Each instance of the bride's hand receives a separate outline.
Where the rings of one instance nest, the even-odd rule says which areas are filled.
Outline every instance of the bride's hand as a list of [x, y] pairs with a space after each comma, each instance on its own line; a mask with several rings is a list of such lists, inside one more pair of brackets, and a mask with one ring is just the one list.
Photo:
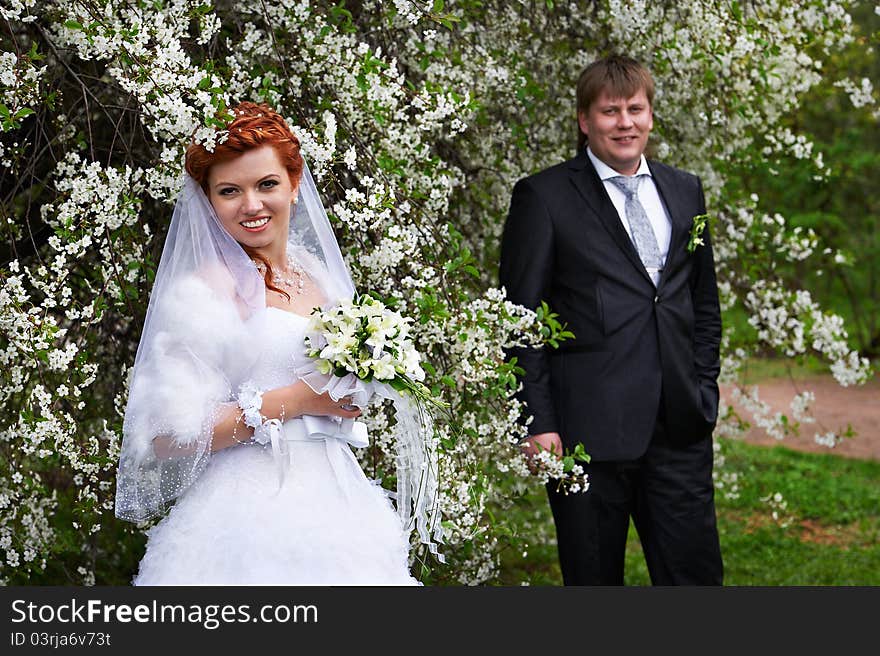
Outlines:
[[316, 394], [305, 382], [299, 381], [291, 386], [291, 393], [295, 415], [336, 416], [348, 419], [353, 419], [361, 416], [361, 410], [356, 407], [350, 406], [351, 399], [347, 397], [334, 401], [328, 393]]

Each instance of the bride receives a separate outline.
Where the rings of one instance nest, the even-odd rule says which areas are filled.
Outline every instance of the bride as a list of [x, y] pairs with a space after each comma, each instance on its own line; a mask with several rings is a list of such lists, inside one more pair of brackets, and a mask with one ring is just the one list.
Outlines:
[[200, 145], [190, 145], [186, 155], [187, 180], [177, 202], [156, 278], [132, 376], [117, 481], [116, 515], [138, 523], [162, 514], [173, 501], [171, 510], [151, 531], [134, 585], [418, 585], [408, 571], [408, 508], [394, 508], [385, 489], [366, 478], [349, 446], [367, 446], [366, 431], [358, 408], [302, 381], [295, 372], [304, 355], [303, 337], [311, 310], [352, 296], [354, 288], [296, 139], [281, 116], [267, 106], [245, 102], [235, 108], [227, 139], [210, 152]]

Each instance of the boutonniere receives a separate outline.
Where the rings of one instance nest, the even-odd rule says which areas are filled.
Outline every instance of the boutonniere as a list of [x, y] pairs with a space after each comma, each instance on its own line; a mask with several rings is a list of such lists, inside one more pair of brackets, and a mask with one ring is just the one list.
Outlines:
[[707, 225], [709, 220], [709, 214], [701, 214], [693, 217], [693, 225], [689, 234], [689, 240], [687, 246], [687, 251], [693, 253], [698, 246], [704, 245], [704, 242], [701, 236]]

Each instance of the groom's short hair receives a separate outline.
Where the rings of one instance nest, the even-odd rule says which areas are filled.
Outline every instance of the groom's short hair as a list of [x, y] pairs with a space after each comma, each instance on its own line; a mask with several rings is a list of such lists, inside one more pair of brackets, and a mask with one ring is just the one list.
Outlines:
[[[587, 113], [592, 105], [605, 90], [613, 98], [630, 98], [640, 91], [644, 91], [649, 102], [653, 106], [655, 88], [653, 78], [646, 67], [631, 57], [620, 55], [611, 55], [594, 61], [581, 72], [576, 89], [577, 111]], [[580, 132], [578, 148], [582, 148], [587, 141], [587, 136]]]

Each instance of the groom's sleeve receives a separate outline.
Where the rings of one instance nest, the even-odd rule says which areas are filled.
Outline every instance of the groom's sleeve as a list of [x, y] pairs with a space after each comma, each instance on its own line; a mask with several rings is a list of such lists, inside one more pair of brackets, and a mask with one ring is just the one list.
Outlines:
[[[500, 260], [500, 284], [505, 287], [509, 301], [533, 310], [549, 297], [553, 267], [553, 233], [552, 220], [545, 205], [528, 179], [522, 179], [513, 188], [510, 207], [503, 231]], [[522, 387], [516, 397], [527, 405], [526, 415], [533, 418], [527, 429], [530, 435], [558, 431], [551, 389], [548, 356], [544, 347], [538, 349], [517, 347], [506, 350], [508, 360], [517, 357], [517, 363], [525, 372], [521, 379]]]

